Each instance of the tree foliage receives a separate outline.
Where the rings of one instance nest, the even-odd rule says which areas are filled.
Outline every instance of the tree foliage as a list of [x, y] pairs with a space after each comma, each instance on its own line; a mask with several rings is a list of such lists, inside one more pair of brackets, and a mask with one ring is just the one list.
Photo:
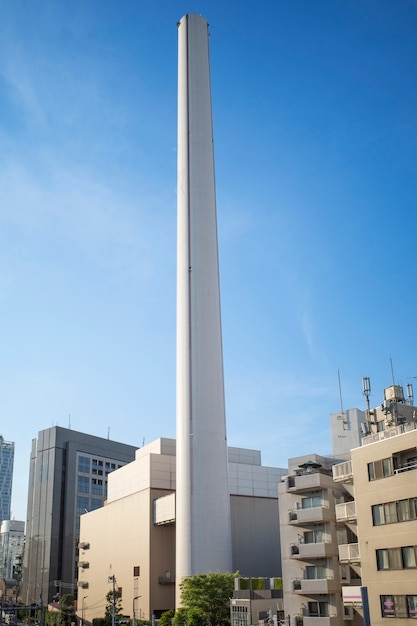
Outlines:
[[109, 591], [106, 595], [106, 604], [104, 622], [105, 626], [112, 626], [113, 609], [116, 620], [122, 611], [121, 600], [121, 592], [117, 589]]
[[170, 610], [163, 612], [160, 618], [159, 622], [159, 626], [171, 626], [173, 617], [174, 617], [175, 613], [174, 609], [170, 609]]
[[[230, 623], [230, 611], [229, 600], [233, 593], [235, 574], [213, 572], [208, 574], [200, 574], [184, 579], [181, 585], [181, 596], [182, 604], [186, 614], [185, 624], [188, 626], [228, 626]], [[178, 617], [178, 626], [184, 624], [183, 615]], [[177, 618], [174, 623], [177, 625]]]

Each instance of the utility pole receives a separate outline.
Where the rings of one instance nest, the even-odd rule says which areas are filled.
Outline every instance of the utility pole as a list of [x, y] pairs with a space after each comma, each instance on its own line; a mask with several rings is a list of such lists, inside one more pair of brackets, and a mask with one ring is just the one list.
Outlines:
[[114, 575], [109, 577], [108, 578], [108, 583], [112, 582], [112, 626], [115, 626], [116, 606], [116, 594], [115, 596], [116, 590], [116, 580]]

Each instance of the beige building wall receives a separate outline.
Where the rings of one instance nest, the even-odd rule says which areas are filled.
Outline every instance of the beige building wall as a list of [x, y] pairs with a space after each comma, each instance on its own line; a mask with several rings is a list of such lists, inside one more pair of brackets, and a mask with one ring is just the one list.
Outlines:
[[335, 510], [336, 504], [345, 498], [344, 486], [334, 483], [332, 474], [333, 458], [312, 454], [289, 459], [289, 473], [279, 485], [280, 526], [284, 600], [284, 609], [287, 622], [294, 626], [342, 626], [348, 616], [351, 621], [354, 614], [346, 615], [342, 600], [342, 574], [338, 557], [337, 525]]
[[[399, 522], [394, 521], [398, 511], [398, 502], [415, 498], [415, 504], [410, 504], [417, 509], [417, 452], [417, 429], [400, 434], [395, 429], [389, 433], [380, 433], [380, 440], [352, 451], [352, 466], [355, 494], [361, 568], [363, 584], [368, 590], [371, 626], [383, 626], [388, 622], [388, 617], [382, 617], [381, 596], [395, 595], [404, 597], [408, 595], [417, 597], [417, 568], [409, 568], [378, 570], [376, 550], [417, 546], [417, 518]], [[373, 524], [372, 505], [392, 503], [389, 508], [392, 512], [392, 523], [377, 525]], [[382, 476], [375, 480], [369, 480], [368, 467], [371, 462], [378, 472], [387, 473], [393, 471], [392, 475]], [[390, 468], [390, 461], [385, 461], [386, 469], [379, 463], [384, 459], [397, 459]], [[408, 621], [411, 625], [411, 619], [398, 618], [398, 623], [405, 626]], [[396, 621], [395, 617], [389, 617], [389, 622]]]
[[[106, 594], [113, 589], [109, 577], [115, 576], [117, 585], [122, 588], [122, 600], [123, 614], [133, 617], [133, 603], [135, 597], [135, 618], [149, 619], [175, 606], [175, 440], [159, 439], [136, 452], [135, 461], [110, 474], [108, 498], [104, 507], [81, 516], [80, 533], [78, 609], [78, 616], [90, 624], [94, 617], [104, 617]], [[233, 541], [233, 571], [239, 570], [242, 575], [272, 577], [281, 575], [277, 483], [288, 470], [262, 466], [260, 451], [229, 448], [229, 492], [231, 496], [232, 537]], [[140, 576], [136, 578], [134, 568], [140, 568]], [[170, 493], [173, 497], [165, 498]]]
[[[121, 474], [114, 473], [109, 476], [109, 499], [104, 507], [81, 517], [79, 561], [87, 565], [79, 568], [78, 614], [83, 613], [86, 622], [91, 623], [93, 618], [104, 616], [107, 593], [113, 589], [109, 577], [115, 576], [117, 585], [122, 591], [122, 614], [133, 617], [133, 607], [137, 619], [152, 619], [152, 614], [172, 608], [174, 601], [174, 579], [171, 575], [175, 567], [175, 528], [172, 522], [165, 525], [153, 525], [153, 500], [174, 492], [175, 483], [175, 457], [162, 452], [172, 453], [171, 440], [161, 440], [137, 451], [135, 461], [122, 468]], [[135, 568], [139, 568], [140, 575], [135, 577]]]

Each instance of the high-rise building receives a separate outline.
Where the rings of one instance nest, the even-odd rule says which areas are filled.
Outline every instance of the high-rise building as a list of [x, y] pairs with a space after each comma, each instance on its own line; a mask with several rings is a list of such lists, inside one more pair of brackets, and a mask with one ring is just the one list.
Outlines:
[[45, 603], [58, 593], [76, 593], [78, 568], [78, 546], [80, 514], [102, 507], [107, 495], [107, 480], [110, 473], [133, 460], [137, 447], [55, 426], [39, 432], [37, 438], [33, 440], [30, 464], [25, 553], [23, 568], [22, 597], [25, 604], [39, 602], [40, 597]]
[[0, 578], [21, 580], [21, 570], [24, 547], [24, 537], [25, 524], [23, 521], [11, 520], [4, 520], [0, 526]]
[[11, 500], [13, 475], [14, 455], [14, 448], [15, 444], [12, 442], [7, 442], [0, 434], [0, 522], [4, 520], [9, 520], [11, 515]]
[[176, 564], [177, 603], [180, 602], [179, 585], [184, 577], [211, 571], [232, 571], [232, 549], [227, 467], [227, 451], [222, 350], [219, 274], [211, 99], [208, 25], [204, 17], [188, 13], [178, 23], [179, 42], [178, 51], [178, 181], [177, 188], [178, 210], [177, 259], [177, 421]]

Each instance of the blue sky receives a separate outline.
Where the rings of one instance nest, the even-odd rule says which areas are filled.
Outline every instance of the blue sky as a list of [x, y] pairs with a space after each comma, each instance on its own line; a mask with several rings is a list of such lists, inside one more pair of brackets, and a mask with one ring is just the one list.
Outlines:
[[1, 435], [16, 443], [13, 516], [25, 520], [30, 445], [38, 431], [56, 424], [139, 446], [160, 436], [175, 437], [176, 124], [177, 22], [187, 11], [204, 14], [210, 25], [210, 37], [228, 439], [230, 445], [261, 449], [265, 465], [285, 467], [289, 457], [313, 451], [330, 453], [329, 414], [340, 409], [339, 370], [344, 408], [365, 407], [360, 378], [371, 377], [373, 404], [378, 404], [392, 379], [404, 385], [417, 375], [416, 301], [417, 95], [417, 4], [412, 0], [314, 0], [276, 0], [269, 2], [142, 0], [73, 0], [69, 2], [2, 0], [0, 7], [0, 389]]

